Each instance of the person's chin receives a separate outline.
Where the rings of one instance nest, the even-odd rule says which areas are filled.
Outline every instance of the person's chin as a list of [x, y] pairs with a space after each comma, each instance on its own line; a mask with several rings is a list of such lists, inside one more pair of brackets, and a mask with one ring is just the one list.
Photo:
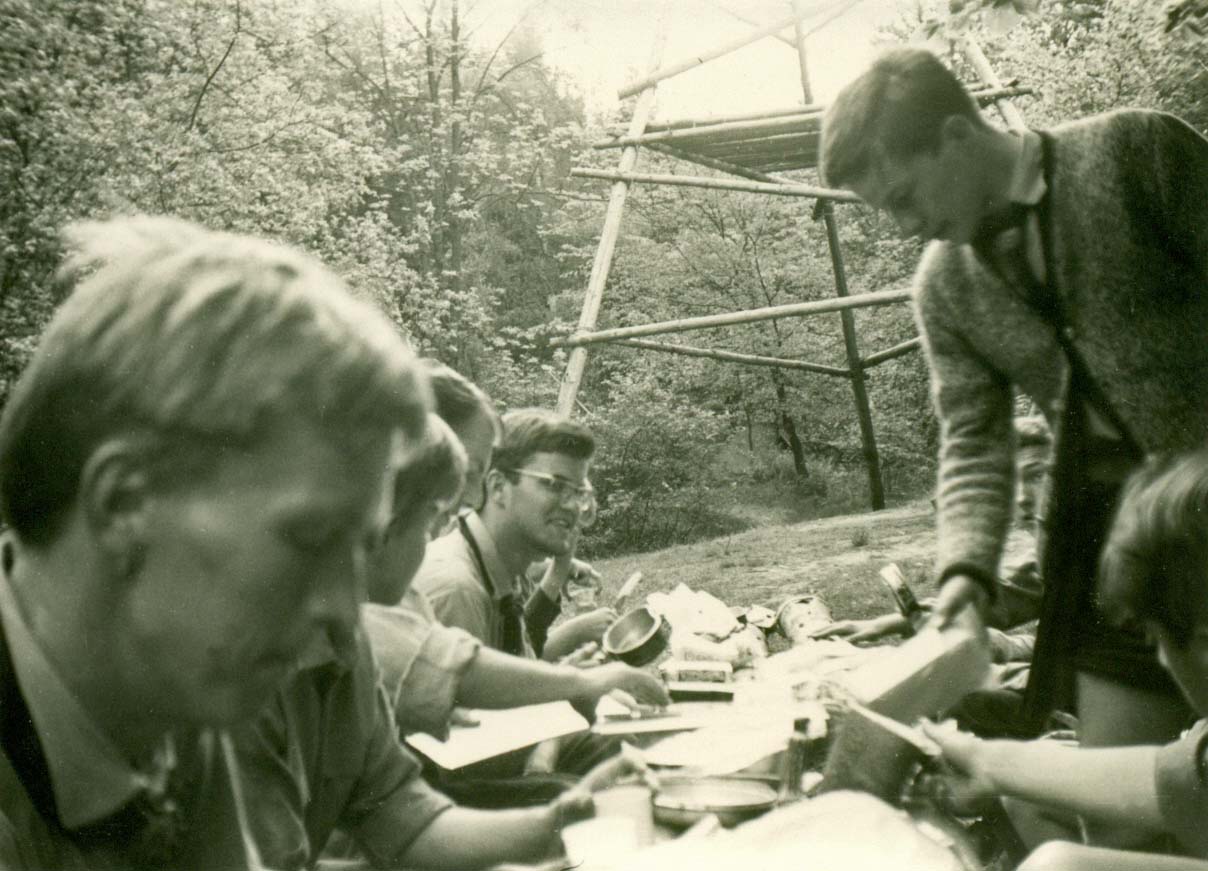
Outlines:
[[567, 553], [571, 547], [571, 533], [563, 533], [559, 530], [546, 534], [543, 544], [544, 549], [548, 556], [556, 557]]

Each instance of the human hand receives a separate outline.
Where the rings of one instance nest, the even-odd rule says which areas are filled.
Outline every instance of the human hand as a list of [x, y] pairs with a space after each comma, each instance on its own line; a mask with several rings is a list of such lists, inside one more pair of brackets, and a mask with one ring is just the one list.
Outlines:
[[656, 776], [650, 769], [642, 752], [631, 744], [622, 742], [619, 752], [590, 770], [576, 786], [592, 793], [603, 790], [624, 782], [641, 782], [655, 790], [659, 784]]
[[555, 830], [559, 831], [568, 824], [591, 817], [594, 812], [592, 794], [624, 781], [639, 780], [654, 789], [658, 787], [658, 781], [647, 765], [640, 751], [628, 744], [622, 743], [620, 752], [592, 769], [575, 786], [561, 794], [550, 806]]
[[589, 642], [581, 645], [561, 660], [562, 664], [580, 668], [590, 668], [600, 665], [606, 661], [606, 655], [597, 642]]
[[568, 619], [559, 626], [556, 631], [561, 638], [569, 639], [573, 648], [577, 648], [584, 644], [593, 642], [597, 643], [601, 642], [604, 634], [608, 628], [617, 618], [616, 612], [610, 608], [601, 607], [589, 612]]
[[910, 622], [906, 617], [895, 613], [889, 613], [877, 617], [860, 620], [847, 620], [834, 622], [810, 634], [810, 638], [819, 640], [832, 638], [846, 640], [852, 643], [873, 642], [893, 634], [907, 634], [910, 629]]
[[964, 575], [954, 575], [947, 579], [936, 598], [928, 625], [938, 629], [948, 628], [970, 619], [965, 613], [972, 605], [973, 617], [979, 625], [984, 625], [984, 617], [989, 604], [989, 595], [983, 586], [971, 577]]
[[670, 698], [665, 687], [660, 680], [648, 673], [619, 662], [612, 662], [582, 671], [580, 675], [582, 690], [578, 695], [577, 700], [590, 705], [593, 709], [603, 695], [608, 694], [615, 690], [622, 690], [638, 704], [664, 706], [670, 703]]
[[998, 793], [987, 771], [985, 755], [986, 751], [986, 742], [969, 733], [959, 732], [952, 721], [940, 724], [925, 719], [919, 722], [920, 730], [940, 747], [941, 755], [941, 779], [945, 788], [944, 801], [949, 811], [961, 815], [970, 815], [982, 812]]
[[568, 582], [572, 580], [581, 581], [591, 579], [598, 585], [602, 577], [592, 565], [573, 556], [582, 531], [577, 528], [571, 534], [570, 547], [553, 557], [543, 561], [544, 567], [541, 571], [540, 586], [551, 599], [558, 599]]
[[602, 580], [601, 574], [588, 562], [572, 557], [570, 561], [569, 569], [566, 574], [567, 580], [581, 580], [585, 578], [590, 578], [596, 581]]

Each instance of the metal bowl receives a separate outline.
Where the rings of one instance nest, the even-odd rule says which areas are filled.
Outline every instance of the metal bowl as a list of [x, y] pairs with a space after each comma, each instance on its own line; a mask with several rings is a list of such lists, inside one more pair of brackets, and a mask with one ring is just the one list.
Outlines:
[[776, 805], [777, 791], [764, 780], [714, 777], [662, 777], [653, 801], [655, 821], [668, 827], [687, 828], [706, 815], [715, 815], [724, 826], [730, 827], [768, 811]]
[[605, 632], [603, 638], [603, 647], [606, 654], [617, 658], [630, 665], [640, 667], [648, 664], [660, 655], [668, 646], [671, 632], [670, 625], [664, 617], [643, 606], [630, 611], [618, 618]]

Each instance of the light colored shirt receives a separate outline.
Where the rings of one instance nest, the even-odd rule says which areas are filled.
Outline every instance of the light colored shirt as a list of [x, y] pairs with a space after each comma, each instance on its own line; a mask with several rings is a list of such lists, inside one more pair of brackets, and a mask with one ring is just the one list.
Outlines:
[[[503, 617], [499, 601], [510, 594], [523, 606], [528, 590], [526, 582], [509, 571], [500, 556], [496, 543], [476, 512], [465, 516], [465, 524], [481, 555], [488, 577], [484, 578], [471, 544], [458, 528], [429, 544], [424, 560], [413, 582], [414, 589], [426, 596], [439, 622], [446, 626], [460, 628], [490, 647], [503, 649]], [[527, 654], [532, 656], [531, 642], [522, 631]]]
[[362, 622], [381, 668], [384, 688], [390, 701], [401, 733], [425, 732], [443, 740], [448, 733], [450, 715], [455, 704], [461, 679], [476, 657], [481, 645], [479, 640], [462, 629], [441, 625], [424, 595], [411, 586], [397, 606], [366, 605], [362, 607]]
[[[1043, 169], [1043, 157], [1041, 136], [1036, 132], [1029, 130], [1016, 135], [1018, 149], [1007, 193], [1009, 202], [1027, 206], [1034, 206], [1041, 202], [1047, 190]], [[1023, 229], [1024, 235], [1023, 246], [1032, 275], [1042, 284], [1046, 281], [1046, 270], [1039, 218], [1035, 212], [1030, 212]]]
[[421, 780], [419, 763], [400, 743], [390, 704], [380, 684], [380, 673], [364, 632], [358, 630], [352, 661], [332, 655], [327, 662], [300, 670], [263, 711], [257, 722], [234, 733], [246, 784], [256, 840], [267, 866], [279, 869], [301, 869], [315, 863], [335, 828], [346, 831], [375, 865], [395, 864], [421, 832], [454, 803]]

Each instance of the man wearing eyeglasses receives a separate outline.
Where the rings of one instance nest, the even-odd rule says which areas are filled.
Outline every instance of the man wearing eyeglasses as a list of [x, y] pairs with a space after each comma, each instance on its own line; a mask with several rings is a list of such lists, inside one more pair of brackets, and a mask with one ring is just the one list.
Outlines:
[[[579, 637], [569, 641], [564, 637], [569, 620], [545, 640], [544, 631], [559, 612], [562, 587], [579, 564], [572, 558], [582, 522], [594, 505], [594, 496], [587, 478], [596, 443], [586, 427], [547, 410], [525, 408], [502, 416], [503, 431], [484, 482], [483, 507], [459, 517], [457, 528], [430, 545], [413, 586], [426, 596], [439, 622], [463, 629], [486, 646], [519, 656], [539, 656], [544, 652], [573, 649], [577, 641], [598, 640], [608, 620], [580, 621]], [[617, 749], [616, 743], [579, 735], [563, 744], [550, 767], [562, 774], [581, 774]], [[508, 764], [468, 773], [474, 784], [464, 777], [441, 781], [441, 788], [467, 802], [482, 799], [485, 790], [480, 778], [510, 777], [520, 772]], [[524, 576], [529, 566], [552, 557], [540, 582], [535, 587]]]
[[[578, 641], [597, 640], [605, 622], [598, 614], [571, 633], [574, 638], [545, 639], [545, 630], [558, 614], [560, 591], [572, 572], [583, 566], [572, 559], [583, 517], [595, 501], [587, 476], [596, 443], [587, 427], [543, 409], [524, 409], [508, 413], [503, 419], [503, 433], [485, 480], [483, 507], [460, 517], [457, 529], [430, 545], [414, 587], [426, 595], [441, 623], [462, 628], [486, 645], [516, 655], [541, 655], [551, 648], [550, 656], [570, 652]], [[530, 565], [553, 558], [535, 590], [524, 575]]]

